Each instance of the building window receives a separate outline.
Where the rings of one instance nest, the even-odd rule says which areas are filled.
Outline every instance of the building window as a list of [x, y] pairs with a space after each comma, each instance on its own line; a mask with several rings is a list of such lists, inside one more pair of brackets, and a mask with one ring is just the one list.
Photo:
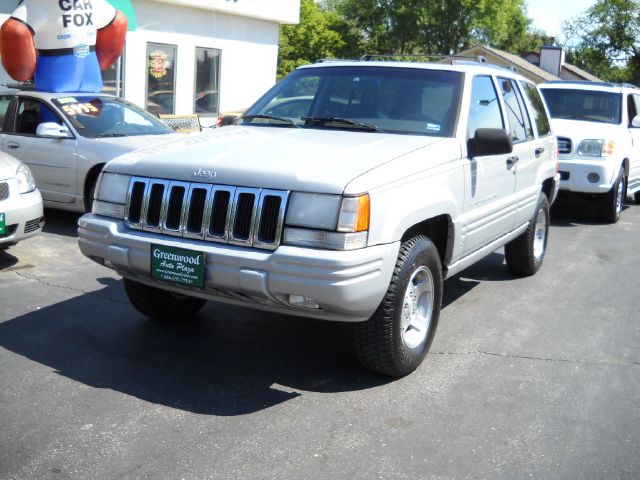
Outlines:
[[101, 92], [120, 97], [124, 97], [124, 52], [110, 67], [102, 71], [103, 87]]
[[221, 51], [217, 49], [205, 48], [196, 47], [195, 75], [195, 83], [194, 112], [203, 115], [210, 115], [217, 116], [219, 112], [220, 59]]
[[147, 84], [146, 109], [150, 112], [156, 115], [161, 114], [173, 114], [175, 107], [175, 72], [176, 46], [152, 43], [147, 43]]

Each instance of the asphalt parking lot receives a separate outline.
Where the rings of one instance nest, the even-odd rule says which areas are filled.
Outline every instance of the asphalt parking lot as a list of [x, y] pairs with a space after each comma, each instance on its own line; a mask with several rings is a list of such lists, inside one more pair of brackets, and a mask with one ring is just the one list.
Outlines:
[[148, 321], [129, 306], [117, 275], [81, 256], [76, 244], [76, 215], [48, 210], [45, 232], [0, 254], [0, 479], [496, 479], [640, 479], [640, 206], [629, 205], [616, 225], [599, 225], [584, 202], [573, 202], [554, 207], [547, 258], [535, 277], [513, 279], [505, 268], [501, 251], [445, 282], [444, 310], [428, 359], [413, 375], [394, 381], [362, 371], [350, 349], [348, 327], [209, 303], [194, 322], [176, 324]]

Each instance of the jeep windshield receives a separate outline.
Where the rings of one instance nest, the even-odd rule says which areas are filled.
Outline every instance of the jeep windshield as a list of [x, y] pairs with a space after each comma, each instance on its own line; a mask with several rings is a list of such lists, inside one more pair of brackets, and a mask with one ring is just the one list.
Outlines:
[[549, 89], [542, 88], [541, 90], [544, 97], [552, 118], [558, 119], [575, 120], [604, 123], [617, 124], [621, 123], [621, 103], [622, 99], [621, 94], [613, 92], [573, 89]]
[[463, 77], [462, 73], [457, 72], [409, 67], [357, 66], [323, 66], [296, 70], [276, 85], [252, 106], [242, 118], [242, 125], [266, 126], [283, 128], [298, 127], [314, 129], [334, 129], [378, 133], [416, 134], [445, 137], [452, 137], [458, 113]]
[[73, 125], [80, 135], [90, 138], [122, 137], [129, 136], [167, 134], [175, 132], [158, 119], [142, 109], [119, 98], [100, 95], [74, 95], [52, 99], [53, 102]]

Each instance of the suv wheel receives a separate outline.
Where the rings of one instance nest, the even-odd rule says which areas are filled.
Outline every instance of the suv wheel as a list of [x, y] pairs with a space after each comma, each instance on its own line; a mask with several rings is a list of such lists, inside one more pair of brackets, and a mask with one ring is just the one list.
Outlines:
[[615, 223], [618, 221], [624, 205], [627, 180], [624, 174], [624, 170], [621, 170], [618, 177], [615, 182], [610, 191], [604, 194], [600, 194], [597, 199], [597, 214], [600, 221], [607, 223]]
[[153, 319], [168, 320], [180, 320], [194, 316], [206, 304], [206, 300], [194, 297], [185, 296], [148, 286], [125, 278], [123, 279], [125, 291], [130, 302], [138, 312]]
[[541, 194], [533, 217], [527, 230], [521, 235], [505, 245], [505, 256], [508, 268], [513, 274], [521, 276], [529, 276], [535, 274], [542, 264], [546, 251], [548, 236], [550, 214], [548, 201], [545, 194]]
[[367, 321], [354, 325], [354, 344], [357, 355], [363, 366], [375, 372], [397, 377], [407, 375], [416, 369], [424, 359], [433, 340], [437, 325], [441, 306], [443, 285], [442, 270], [438, 252], [434, 244], [426, 236], [416, 236], [402, 244], [389, 287], [380, 305], [372, 317]]

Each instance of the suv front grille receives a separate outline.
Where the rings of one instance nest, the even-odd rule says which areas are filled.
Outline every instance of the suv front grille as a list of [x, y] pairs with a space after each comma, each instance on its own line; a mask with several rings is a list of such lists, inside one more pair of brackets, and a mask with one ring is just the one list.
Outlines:
[[4, 182], [0, 183], [0, 201], [3, 200], [7, 199], [9, 196], [9, 185], [7, 182]]
[[279, 246], [281, 237], [285, 210], [289, 192], [285, 191], [183, 182], [140, 177], [133, 177], [129, 186], [125, 213], [125, 223], [129, 228], [176, 236], [273, 250]]
[[557, 137], [558, 145], [558, 150], [560, 154], [567, 154], [571, 153], [572, 149], [572, 143], [571, 139], [563, 137]]

